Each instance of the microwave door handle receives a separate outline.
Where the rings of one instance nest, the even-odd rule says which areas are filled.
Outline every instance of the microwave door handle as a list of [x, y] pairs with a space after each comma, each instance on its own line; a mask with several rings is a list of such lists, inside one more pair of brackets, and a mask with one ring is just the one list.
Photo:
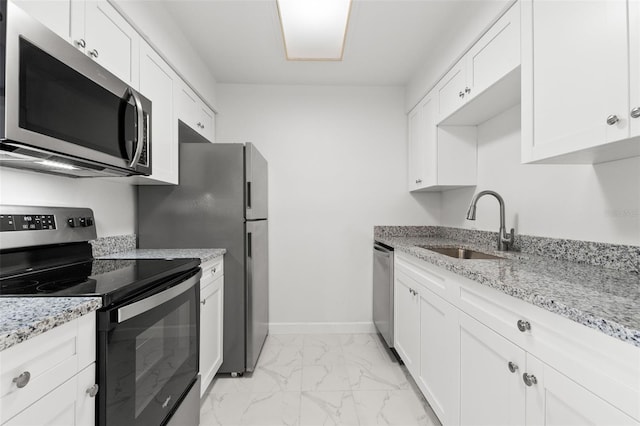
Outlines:
[[137, 124], [136, 127], [137, 131], [136, 140], [136, 147], [134, 157], [128, 167], [134, 167], [138, 162], [142, 153], [144, 134], [144, 114], [141, 103], [140, 99], [134, 90], [128, 87], [125, 95], [126, 99], [133, 98], [134, 100], [134, 106], [136, 113]]

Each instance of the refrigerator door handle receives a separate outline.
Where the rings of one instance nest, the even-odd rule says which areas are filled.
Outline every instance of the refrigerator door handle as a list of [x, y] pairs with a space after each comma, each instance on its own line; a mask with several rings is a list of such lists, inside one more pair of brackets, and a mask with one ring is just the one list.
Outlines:
[[251, 181], [247, 182], [247, 208], [250, 209], [251, 209]]
[[250, 231], [247, 235], [247, 255], [250, 259], [252, 256], [252, 234]]

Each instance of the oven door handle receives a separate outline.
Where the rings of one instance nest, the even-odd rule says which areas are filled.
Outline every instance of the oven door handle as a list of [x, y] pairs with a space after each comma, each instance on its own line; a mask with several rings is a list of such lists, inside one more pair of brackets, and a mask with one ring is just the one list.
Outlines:
[[196, 274], [185, 281], [162, 292], [153, 295], [131, 304], [118, 309], [117, 312], [117, 323], [119, 324], [146, 312], [174, 298], [188, 290], [198, 283], [202, 274], [201, 270]]

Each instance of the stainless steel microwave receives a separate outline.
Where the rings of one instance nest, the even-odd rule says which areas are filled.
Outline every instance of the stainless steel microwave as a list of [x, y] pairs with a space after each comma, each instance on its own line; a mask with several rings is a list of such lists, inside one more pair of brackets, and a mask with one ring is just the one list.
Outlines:
[[0, 0], [0, 53], [2, 57], [0, 76], [0, 166], [17, 168], [77, 177], [151, 175], [151, 101], [146, 98], [15, 5], [11, 1]]

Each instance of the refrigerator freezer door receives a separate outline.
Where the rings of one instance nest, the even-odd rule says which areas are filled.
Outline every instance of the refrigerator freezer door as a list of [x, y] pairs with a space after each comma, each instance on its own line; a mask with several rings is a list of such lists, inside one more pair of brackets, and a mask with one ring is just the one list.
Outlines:
[[268, 333], [269, 316], [268, 307], [269, 303], [268, 290], [268, 228], [266, 220], [246, 222], [246, 280], [247, 290], [246, 309], [247, 313], [246, 354], [246, 371], [254, 370], [264, 342]]
[[267, 161], [260, 153], [253, 144], [247, 143], [245, 147], [245, 159], [246, 165], [245, 169], [246, 191], [246, 220], [267, 219], [268, 192], [267, 190], [268, 184], [268, 176]]

